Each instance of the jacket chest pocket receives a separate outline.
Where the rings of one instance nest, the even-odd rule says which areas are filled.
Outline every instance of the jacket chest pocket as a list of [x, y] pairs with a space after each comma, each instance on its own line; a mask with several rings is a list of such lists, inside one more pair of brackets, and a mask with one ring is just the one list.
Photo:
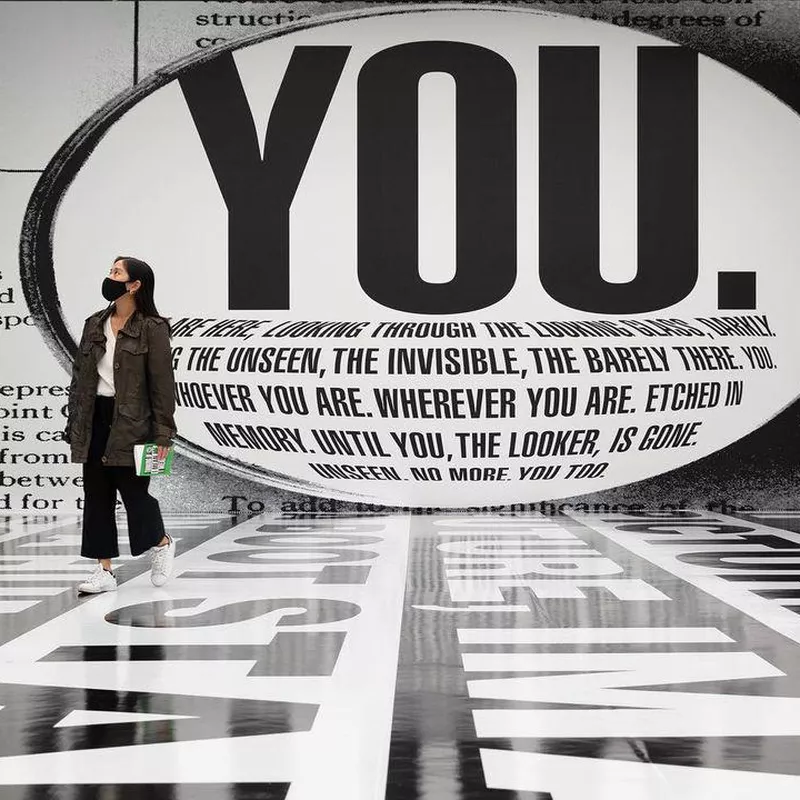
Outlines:
[[116, 343], [114, 360], [115, 378], [125, 395], [132, 398], [145, 396], [147, 392], [146, 379], [146, 372], [148, 352], [147, 343], [134, 338], [120, 337]]
[[116, 347], [116, 351], [123, 352], [135, 356], [145, 355], [149, 350], [147, 342], [128, 336], [121, 336], [117, 338]]
[[77, 356], [84, 365], [88, 363], [94, 365], [96, 364], [96, 360], [94, 354], [95, 347], [99, 347], [98, 343], [92, 340], [89, 340], [81, 342]]

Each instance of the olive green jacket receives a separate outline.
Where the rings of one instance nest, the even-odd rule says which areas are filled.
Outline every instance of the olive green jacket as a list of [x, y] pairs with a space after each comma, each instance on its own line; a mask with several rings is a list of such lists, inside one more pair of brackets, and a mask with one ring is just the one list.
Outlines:
[[[133, 445], [152, 441], [162, 445], [170, 445], [177, 432], [174, 420], [175, 398], [171, 348], [167, 324], [159, 318], [144, 316], [135, 310], [118, 334], [115, 346], [114, 367], [115, 400], [112, 425], [102, 462], [109, 466], [134, 466]], [[92, 423], [98, 380], [97, 364], [105, 352], [104, 322], [113, 309], [113, 305], [86, 318], [78, 351], [74, 360], [68, 407], [68, 420], [63, 439], [71, 446], [71, 461], [77, 463], [86, 463], [92, 431]]]

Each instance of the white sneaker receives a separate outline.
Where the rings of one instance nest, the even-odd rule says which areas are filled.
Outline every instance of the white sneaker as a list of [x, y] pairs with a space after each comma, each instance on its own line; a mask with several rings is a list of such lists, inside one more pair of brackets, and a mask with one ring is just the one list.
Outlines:
[[104, 569], [99, 563], [88, 579], [78, 585], [77, 589], [79, 593], [94, 594], [110, 591], [115, 591], [118, 587], [116, 578], [112, 573]]
[[160, 547], [155, 547], [151, 548], [151, 557], [152, 561], [151, 572], [151, 581], [154, 586], [159, 587], [164, 585], [169, 578], [172, 572], [175, 553], [175, 543], [173, 538], [167, 534], [169, 539], [168, 544]]

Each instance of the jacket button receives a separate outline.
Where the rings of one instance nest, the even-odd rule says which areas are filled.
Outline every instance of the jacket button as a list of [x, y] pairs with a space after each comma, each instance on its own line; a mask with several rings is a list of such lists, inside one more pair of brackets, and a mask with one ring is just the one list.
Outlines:
[[102, 462], [107, 462], [107, 457], [105, 456], [104, 455], [101, 459]]
[[119, 369], [120, 365], [119, 362], [117, 362], [114, 364], [114, 368], [116, 369]]

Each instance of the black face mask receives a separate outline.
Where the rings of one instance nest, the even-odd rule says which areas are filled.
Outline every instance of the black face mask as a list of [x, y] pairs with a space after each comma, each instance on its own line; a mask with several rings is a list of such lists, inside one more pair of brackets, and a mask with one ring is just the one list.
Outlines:
[[106, 277], [103, 282], [102, 287], [102, 294], [105, 299], [109, 301], [114, 301], [126, 294], [126, 282], [114, 280], [108, 277]]

